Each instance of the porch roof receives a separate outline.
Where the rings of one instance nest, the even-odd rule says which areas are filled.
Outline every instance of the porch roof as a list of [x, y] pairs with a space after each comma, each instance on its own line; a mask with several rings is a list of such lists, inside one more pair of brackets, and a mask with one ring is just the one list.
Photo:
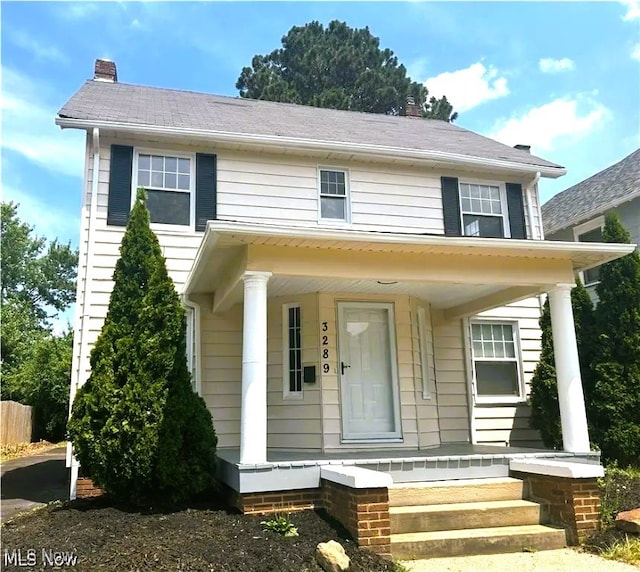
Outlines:
[[475, 313], [547, 291], [559, 283], [573, 283], [575, 273], [601, 264], [632, 252], [636, 245], [624, 244], [521, 240], [348, 230], [327, 228], [306, 228], [210, 220], [185, 286], [184, 294], [214, 294], [214, 310], [221, 311], [242, 299], [242, 274], [246, 271], [265, 271], [274, 274], [269, 283], [269, 296], [325, 291], [370, 294], [408, 294], [430, 300], [434, 307], [449, 311], [450, 317]]

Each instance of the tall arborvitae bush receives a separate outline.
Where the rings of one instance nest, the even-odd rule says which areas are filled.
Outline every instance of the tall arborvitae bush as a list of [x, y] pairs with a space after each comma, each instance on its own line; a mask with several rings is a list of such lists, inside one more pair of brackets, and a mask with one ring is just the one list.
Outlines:
[[105, 322], [90, 357], [91, 373], [87, 382], [76, 394], [68, 427], [68, 433], [83, 473], [122, 502], [139, 506], [180, 502], [203, 490], [211, 483], [215, 468], [215, 453], [217, 442], [210, 415], [203, 400], [192, 391], [186, 357], [185, 314], [167, 270], [157, 238], [150, 228], [145, 193], [140, 188], [123, 238], [114, 274], [114, 285]]
[[[640, 257], [636, 251], [628, 255], [604, 264], [600, 271], [600, 281], [595, 289], [599, 299], [595, 312], [595, 322], [597, 334], [592, 364], [593, 380], [593, 394], [590, 407], [592, 414], [591, 438], [601, 448], [603, 457], [607, 461], [615, 461], [624, 466], [629, 464], [640, 465]], [[605, 242], [630, 243], [630, 236], [615, 213], [606, 215], [602, 238]]]
[[[558, 398], [557, 383], [549, 302], [547, 298], [544, 304], [539, 323], [542, 332], [541, 343], [541, 355], [531, 380], [530, 397], [531, 412], [530, 423], [532, 427], [539, 430], [545, 446], [554, 449], [562, 449], [562, 436]], [[571, 297], [581, 370], [586, 402], [590, 402], [588, 396], [591, 389], [590, 373], [588, 365], [591, 357], [591, 341], [593, 334], [593, 306], [588, 293], [578, 278], [576, 286], [571, 292]]]

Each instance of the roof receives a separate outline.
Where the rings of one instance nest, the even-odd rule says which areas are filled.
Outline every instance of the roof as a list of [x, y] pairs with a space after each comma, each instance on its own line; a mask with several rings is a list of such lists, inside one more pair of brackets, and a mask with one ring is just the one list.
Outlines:
[[283, 143], [291, 140], [362, 145], [374, 151], [376, 147], [448, 153], [479, 159], [505, 161], [518, 165], [543, 168], [546, 176], [559, 176], [565, 173], [563, 167], [521, 150], [516, 149], [447, 122], [313, 107], [127, 84], [89, 80], [71, 98], [58, 113], [59, 117], [92, 122], [161, 127], [178, 131], [198, 130], [213, 133], [234, 133], [269, 138], [281, 138]]
[[554, 196], [542, 206], [543, 227], [547, 236], [565, 228], [578, 224], [603, 213], [609, 209], [640, 195], [640, 148], [617, 163]]

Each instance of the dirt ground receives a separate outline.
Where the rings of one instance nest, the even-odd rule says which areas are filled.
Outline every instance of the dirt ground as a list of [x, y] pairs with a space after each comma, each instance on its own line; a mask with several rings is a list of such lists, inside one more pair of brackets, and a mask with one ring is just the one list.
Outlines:
[[317, 513], [310, 511], [291, 514], [291, 520], [298, 528], [299, 536], [288, 538], [264, 530], [260, 522], [263, 518], [235, 514], [218, 507], [195, 507], [164, 514], [144, 514], [124, 511], [111, 506], [103, 499], [75, 501], [58, 508], [48, 507], [30, 515], [20, 516], [2, 525], [2, 570], [25, 570], [17, 564], [6, 562], [6, 554], [15, 555], [19, 549], [24, 561], [31, 554], [36, 560], [35, 569], [46, 568], [45, 557], [53, 551], [77, 556], [77, 563], [71, 569], [81, 571], [154, 571], [189, 572], [194, 571], [227, 572], [322, 572], [312, 557], [317, 543], [337, 539], [344, 547], [352, 562], [350, 572], [387, 572], [395, 570], [393, 564], [368, 551], [359, 549], [337, 529], [333, 527]]

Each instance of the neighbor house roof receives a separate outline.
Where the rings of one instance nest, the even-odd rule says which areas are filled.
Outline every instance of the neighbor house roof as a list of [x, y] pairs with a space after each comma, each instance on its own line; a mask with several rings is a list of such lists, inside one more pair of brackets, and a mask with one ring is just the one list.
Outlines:
[[556, 195], [542, 206], [543, 227], [546, 235], [552, 234], [560, 230], [583, 222], [603, 213], [609, 209], [640, 195], [640, 148], [617, 163]]
[[112, 124], [160, 128], [184, 133], [195, 130], [213, 135], [233, 134], [269, 139], [273, 144], [281, 140], [283, 145], [312, 141], [319, 146], [339, 143], [346, 148], [370, 149], [373, 154], [378, 149], [406, 149], [427, 155], [432, 152], [447, 156], [494, 161], [524, 166], [529, 171], [541, 170], [544, 176], [558, 177], [566, 172], [561, 166], [444, 121], [325, 109], [307, 106], [272, 102], [110, 82], [88, 80], [59, 112], [57, 123], [64, 127], [75, 127]]

